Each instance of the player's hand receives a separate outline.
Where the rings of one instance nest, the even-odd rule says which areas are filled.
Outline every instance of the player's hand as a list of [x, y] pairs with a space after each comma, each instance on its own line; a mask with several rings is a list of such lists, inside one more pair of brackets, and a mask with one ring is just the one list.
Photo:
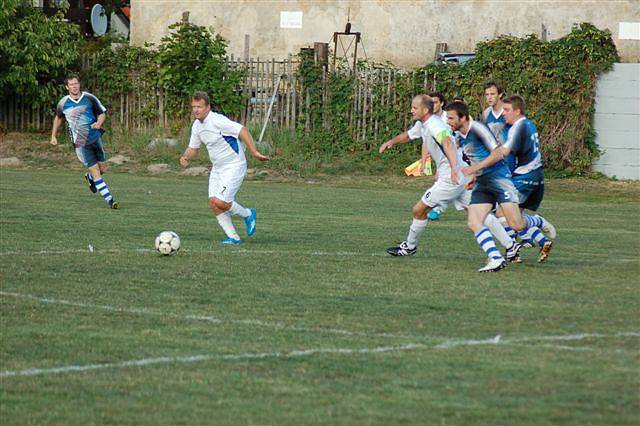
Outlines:
[[189, 165], [189, 161], [187, 157], [185, 156], [181, 156], [179, 160], [180, 164], [184, 167], [187, 167]]
[[468, 176], [476, 172], [472, 170], [472, 167], [463, 167], [461, 170], [463, 174], [463, 175]]
[[58, 144], [57, 138], [56, 136], [52, 136], [50, 140], [50, 144], [55, 146], [56, 145]]
[[97, 121], [95, 124], [94, 122], [91, 126], [91, 128], [96, 129], [100, 129], [101, 127], [102, 126], [98, 125]]
[[474, 175], [472, 175], [470, 179], [468, 181], [465, 186], [466, 189], [471, 190], [473, 187], [475, 180], [476, 176]]
[[451, 171], [451, 182], [455, 185], [459, 184], [458, 183], [458, 174], [457, 170], [453, 169]]
[[393, 145], [392, 141], [390, 140], [381, 145], [379, 149], [379, 153], [383, 153], [386, 149], [391, 148]]
[[252, 156], [258, 160], [261, 161], [267, 161], [270, 159], [269, 157], [264, 155], [258, 151], [254, 151], [256, 152], [252, 152]]

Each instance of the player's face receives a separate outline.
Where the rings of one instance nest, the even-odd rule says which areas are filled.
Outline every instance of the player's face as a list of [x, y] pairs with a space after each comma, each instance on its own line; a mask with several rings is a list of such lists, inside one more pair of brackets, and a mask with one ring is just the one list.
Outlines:
[[205, 119], [208, 114], [210, 110], [210, 105], [207, 105], [204, 100], [192, 100], [192, 113], [197, 119], [201, 121]]
[[498, 104], [499, 100], [500, 100], [497, 88], [495, 86], [491, 86], [485, 90], [485, 98], [488, 105], [492, 107]]
[[419, 99], [413, 99], [412, 101], [411, 108], [411, 112], [413, 120], [422, 120], [422, 119], [426, 114], [427, 110], [422, 105], [422, 104]]
[[432, 97], [433, 105], [433, 113], [438, 115], [441, 114], [443, 105], [439, 97]]
[[66, 87], [70, 95], [74, 96], [74, 97], [80, 94], [80, 84], [78, 80], [78, 79], [73, 78], [73, 79], [68, 80]]
[[451, 111], [447, 111], [447, 123], [451, 128], [452, 130], [457, 131], [462, 127], [462, 122], [456, 111], [452, 110]]
[[506, 102], [503, 106], [504, 116], [506, 123], [510, 125], [513, 125], [518, 118], [520, 118], [520, 110], [518, 109], [514, 109], [512, 105], [507, 103]]

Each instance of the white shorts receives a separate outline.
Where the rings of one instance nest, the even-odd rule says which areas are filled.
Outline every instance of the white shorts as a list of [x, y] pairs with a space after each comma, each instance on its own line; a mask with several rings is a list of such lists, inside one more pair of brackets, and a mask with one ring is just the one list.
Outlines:
[[468, 178], [462, 178], [459, 185], [455, 185], [448, 179], [438, 179], [433, 186], [428, 189], [422, 197], [421, 200], [424, 204], [432, 208], [439, 206], [446, 206], [452, 201], [457, 210], [465, 210], [469, 205], [471, 197], [471, 191], [465, 188]]
[[214, 197], [225, 202], [229, 203], [235, 200], [235, 196], [239, 190], [243, 182], [247, 168], [246, 164], [237, 164], [230, 167], [219, 169], [212, 169], [210, 174], [208, 191], [209, 193], [209, 199]]

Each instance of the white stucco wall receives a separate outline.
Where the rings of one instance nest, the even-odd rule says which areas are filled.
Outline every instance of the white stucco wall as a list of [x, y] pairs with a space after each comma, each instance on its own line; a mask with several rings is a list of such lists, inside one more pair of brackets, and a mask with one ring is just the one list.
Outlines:
[[640, 180], [640, 64], [635, 64], [615, 64], [613, 70], [600, 77], [597, 86], [594, 126], [597, 136], [595, 141], [604, 152], [593, 168], [613, 178]]
[[[619, 22], [640, 22], [640, 2], [633, 0], [542, 0], [538, 1], [482, 0], [383, 1], [327, 0], [304, 1], [238, 0], [131, 0], [131, 43], [138, 45], [148, 42], [158, 43], [163, 35], [168, 34], [168, 25], [179, 21], [184, 11], [190, 11], [190, 21], [199, 25], [212, 26], [230, 42], [229, 52], [239, 57], [244, 54], [245, 33], [250, 35], [250, 56], [266, 58], [284, 58], [290, 53], [297, 53], [301, 47], [313, 46], [313, 42], [329, 42], [334, 31], [343, 31], [350, 12], [352, 31], [362, 31], [364, 49], [368, 57], [380, 61], [389, 61], [401, 67], [413, 67], [425, 64], [433, 59], [436, 43], [447, 42], [450, 51], [463, 52], [472, 51], [477, 42], [493, 38], [501, 34], [520, 36], [533, 33], [540, 35], [544, 23], [549, 39], [558, 38], [568, 33], [574, 23], [590, 22], [599, 28], [611, 30], [623, 62], [640, 62], [640, 41], [618, 39]], [[303, 12], [302, 29], [280, 29], [280, 11], [299, 11]]]

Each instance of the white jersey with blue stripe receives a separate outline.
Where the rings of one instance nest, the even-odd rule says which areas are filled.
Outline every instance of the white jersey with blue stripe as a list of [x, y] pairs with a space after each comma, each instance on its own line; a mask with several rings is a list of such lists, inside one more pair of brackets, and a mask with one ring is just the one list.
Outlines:
[[[471, 119], [469, 123], [469, 128], [466, 134], [458, 131], [458, 142], [462, 148], [465, 154], [472, 164], [477, 164], [489, 156], [493, 150], [497, 148], [499, 145], [495, 137], [489, 128], [483, 123]], [[506, 164], [502, 161], [498, 161], [492, 165], [479, 171], [477, 177], [492, 172], [500, 172], [501, 175], [508, 176], [510, 175]]]
[[212, 164], [214, 168], [223, 168], [230, 165], [246, 164], [243, 144], [238, 139], [239, 134], [243, 127], [240, 123], [235, 122], [220, 114], [210, 111], [203, 121], [196, 119], [192, 125], [189, 147], [195, 149], [199, 149], [202, 144], [206, 145]]
[[75, 100], [69, 95], [62, 98], [57, 105], [56, 110], [56, 115], [60, 118], [65, 117], [68, 124], [69, 131], [72, 141], [76, 147], [80, 147], [98, 142], [103, 132], [98, 129], [94, 129], [91, 127], [97, 120], [97, 116], [106, 112], [106, 109], [96, 96], [88, 92], [82, 92], [79, 98]]
[[[425, 122], [417, 121], [412, 128], [407, 131], [411, 139], [417, 139], [421, 137], [431, 157], [435, 162], [439, 177], [450, 179], [451, 169], [449, 161], [445, 153], [443, 145], [444, 139], [448, 136], [455, 147], [455, 141], [450, 131], [439, 116], [431, 115]], [[459, 168], [463, 162], [462, 156], [462, 152], [456, 148], [457, 162]]]
[[539, 148], [539, 137], [536, 126], [532, 121], [525, 117], [521, 117], [512, 125], [508, 132], [507, 139], [503, 146], [509, 148], [510, 152], [509, 156], [513, 156], [513, 161], [508, 162], [513, 166], [512, 174], [520, 175], [526, 174], [542, 167], [543, 163]]

